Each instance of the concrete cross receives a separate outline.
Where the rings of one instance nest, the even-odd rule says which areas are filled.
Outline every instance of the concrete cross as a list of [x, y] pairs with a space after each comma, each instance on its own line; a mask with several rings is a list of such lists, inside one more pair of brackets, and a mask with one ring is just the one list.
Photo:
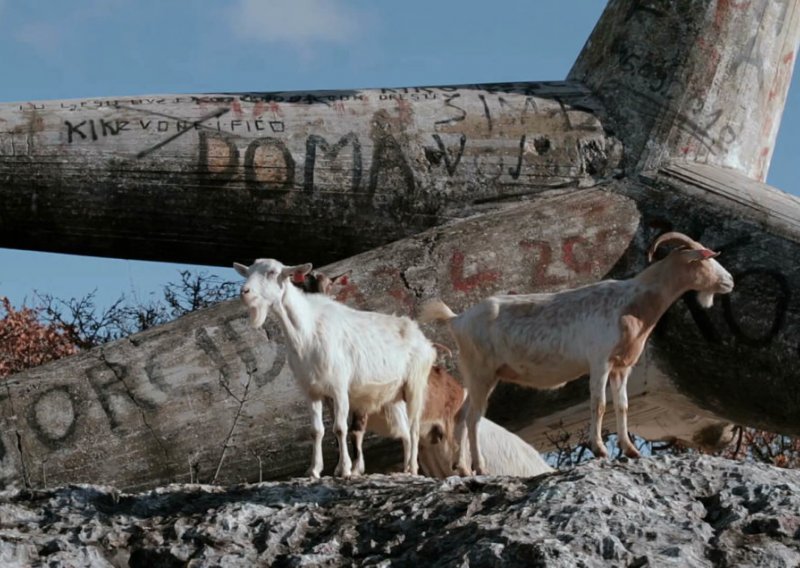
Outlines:
[[[800, 297], [800, 202], [764, 184], [796, 55], [800, 0], [671, 0], [612, 0], [565, 81], [338, 91], [176, 95], [0, 104], [0, 247], [223, 265], [263, 256], [330, 266], [331, 271], [352, 271], [337, 297], [357, 307], [413, 314], [423, 299], [439, 295], [457, 311], [492, 293], [557, 290], [610, 277], [629, 277], [645, 265], [645, 248], [660, 232], [677, 229], [724, 253], [720, 260], [735, 276], [738, 288], [707, 313], [687, 296], [667, 313], [630, 381], [631, 430], [648, 438], [676, 437], [707, 448], [725, 442], [731, 422], [800, 435]], [[195, 478], [228, 482], [257, 478], [300, 474], [308, 463], [307, 418], [275, 326], [252, 332], [239, 301], [232, 301], [124, 340], [9, 378], [0, 396], [0, 479], [24, 478], [30, 484], [94, 481], [132, 488]], [[587, 382], [582, 380], [550, 393], [503, 387], [493, 396], [489, 415], [545, 450], [550, 435], [582, 428], [589, 417]], [[387, 463], [399, 454], [375, 439], [368, 454], [373, 463]]]

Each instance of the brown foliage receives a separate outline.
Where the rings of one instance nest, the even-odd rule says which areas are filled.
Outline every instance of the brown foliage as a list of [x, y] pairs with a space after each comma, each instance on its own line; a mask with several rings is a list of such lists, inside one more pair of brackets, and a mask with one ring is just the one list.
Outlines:
[[739, 426], [735, 438], [735, 442], [721, 452], [721, 456], [732, 459], [748, 459], [784, 468], [800, 469], [800, 438], [782, 435], [752, 428]]
[[76, 353], [78, 349], [63, 326], [58, 324], [44, 324], [39, 321], [38, 310], [24, 307], [18, 310], [14, 309], [7, 297], [0, 297], [0, 303], [5, 314], [0, 321], [0, 378], [54, 360]]
[[[773, 433], [748, 427], [738, 426], [732, 443], [727, 447], [711, 454], [730, 459], [759, 462], [783, 468], [800, 469], [800, 438]], [[588, 441], [588, 430], [585, 428], [574, 434], [563, 430], [556, 435], [547, 437], [555, 449], [546, 454], [547, 462], [556, 469], [567, 469], [593, 458]], [[632, 435], [632, 441], [644, 456], [657, 455], [681, 455], [702, 450], [693, 449], [676, 440], [659, 442], [645, 440]], [[619, 457], [619, 453], [614, 436], [603, 430], [603, 438], [610, 456]]]

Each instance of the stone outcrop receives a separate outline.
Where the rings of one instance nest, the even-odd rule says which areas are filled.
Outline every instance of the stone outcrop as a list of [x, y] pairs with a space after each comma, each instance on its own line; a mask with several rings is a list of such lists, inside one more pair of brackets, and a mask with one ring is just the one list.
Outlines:
[[237, 486], [173, 485], [137, 494], [123, 494], [110, 487], [83, 485], [36, 491], [8, 491], [0, 494], [0, 565], [184, 566], [313, 566], [582, 566], [797, 566], [800, 561], [800, 472], [703, 456], [664, 457], [629, 462], [592, 461], [570, 471], [526, 479], [498, 477], [452, 478], [445, 480], [377, 475], [350, 481], [327, 478], [317, 482], [302, 479]]

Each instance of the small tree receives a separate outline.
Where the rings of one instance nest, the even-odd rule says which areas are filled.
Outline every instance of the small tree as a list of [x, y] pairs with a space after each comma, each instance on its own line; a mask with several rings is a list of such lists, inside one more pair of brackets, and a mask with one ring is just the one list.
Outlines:
[[122, 338], [169, 321], [185, 314], [235, 296], [238, 288], [237, 284], [203, 272], [179, 271], [179, 282], [169, 282], [163, 289], [163, 299], [154, 299], [147, 302], [136, 301], [129, 304], [123, 295], [105, 310], [98, 310], [94, 291], [79, 299], [63, 300], [50, 295], [38, 295], [38, 307], [14, 309], [7, 297], [0, 297], [1, 316], [0, 323], [0, 378], [76, 353], [80, 349], [88, 349], [104, 343]]
[[85, 349], [116, 340], [167, 322], [198, 309], [205, 308], [235, 296], [238, 289], [238, 284], [204, 272], [196, 273], [185, 270], [179, 272], [180, 278], [179, 282], [168, 282], [163, 289], [163, 298], [146, 301], [128, 302], [123, 294], [108, 309], [100, 310], [96, 305], [94, 291], [79, 299], [63, 300], [50, 295], [38, 295], [42, 317], [48, 322], [62, 326], [67, 332], [75, 344]]
[[164, 299], [170, 310], [173, 319], [199, 309], [205, 308], [225, 300], [231, 299], [237, 295], [241, 284], [236, 282], [223, 280], [217, 276], [203, 272], [195, 273], [185, 270], [179, 271], [180, 279], [179, 283], [171, 282], [164, 287]]
[[37, 309], [24, 307], [18, 310], [14, 309], [7, 297], [0, 297], [3, 317], [0, 321], [0, 378], [76, 353], [78, 348], [67, 329], [57, 322], [42, 323], [39, 318], [41, 312]]
[[800, 468], [800, 438], [777, 434], [749, 427], [738, 426], [734, 438], [734, 442], [720, 454], [724, 457], [734, 459], [748, 459], [784, 468]]

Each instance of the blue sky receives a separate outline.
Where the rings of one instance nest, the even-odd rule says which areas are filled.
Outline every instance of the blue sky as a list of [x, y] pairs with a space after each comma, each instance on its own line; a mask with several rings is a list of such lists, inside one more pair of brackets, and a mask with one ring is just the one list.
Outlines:
[[[535, 2], [528, 0], [475, 1], [464, 0], [377, 2], [370, 0], [136, 0], [0, 0], [0, 102], [145, 94], [357, 88], [506, 81], [563, 80], [605, 6], [604, 1], [570, 0]], [[18, 306], [36, 290], [65, 298], [82, 296], [97, 288], [99, 304], [107, 305], [121, 294], [145, 299], [177, 276], [179, 265], [70, 256], [0, 249], [0, 292]], [[800, 89], [793, 79], [768, 182], [797, 195], [793, 154], [800, 135]], [[237, 278], [231, 269], [207, 269], [232, 280]]]

